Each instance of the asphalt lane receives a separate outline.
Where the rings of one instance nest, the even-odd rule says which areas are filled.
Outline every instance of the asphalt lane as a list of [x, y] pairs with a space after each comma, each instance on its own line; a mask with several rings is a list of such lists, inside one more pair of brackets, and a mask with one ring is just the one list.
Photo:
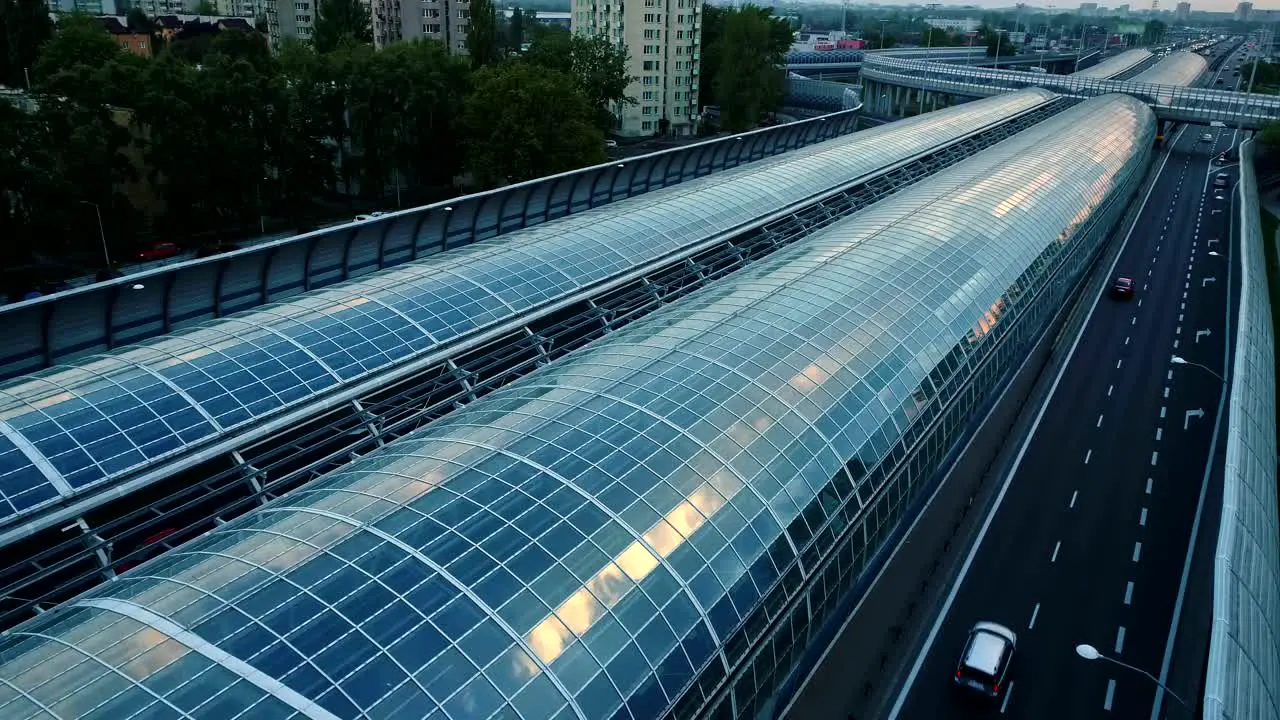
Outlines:
[[[1096, 717], [1145, 718], [1151, 715], [1155, 687], [1147, 678], [1103, 661], [1088, 662], [1075, 655], [1075, 645], [1089, 642], [1105, 654], [1158, 675], [1162, 666], [1209, 452], [1222, 384], [1202, 368], [1169, 363], [1175, 353], [1222, 373], [1228, 287], [1226, 257], [1208, 255], [1229, 245], [1230, 200], [1214, 200], [1210, 159], [1232, 140], [1231, 130], [1213, 131], [1214, 143], [1200, 142], [1204, 128], [1177, 131], [1166, 163], [1116, 264], [1116, 274], [1135, 278], [1139, 290], [1129, 302], [1100, 300], [1009, 484], [1006, 495], [900, 696], [899, 719], [1004, 716], [1032, 719]], [[1009, 625], [1020, 637], [1005, 702], [981, 707], [956, 696], [949, 685], [969, 627], [980, 619]], [[1201, 578], [1189, 592], [1212, 592], [1209, 578]], [[1165, 703], [1168, 717], [1177, 718], [1180, 708]]]

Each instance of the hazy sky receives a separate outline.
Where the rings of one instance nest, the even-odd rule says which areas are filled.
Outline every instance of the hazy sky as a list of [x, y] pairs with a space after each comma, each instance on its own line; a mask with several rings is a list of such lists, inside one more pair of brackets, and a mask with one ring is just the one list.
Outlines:
[[[1228, 12], [1234, 10], [1237, 0], [1191, 0], [1193, 10]], [[1060, 12], [1078, 9], [1080, 1], [1056, 0], [1052, 2], [1027, 2], [1029, 6], [1055, 10]], [[967, 2], [942, 3], [946, 5], [972, 5], [984, 8], [1012, 8], [1017, 0], [971, 0]], [[1133, 10], [1150, 8], [1150, 0], [1099, 0], [1098, 5], [1108, 7], [1115, 7], [1127, 2]], [[1280, 21], [1280, 2], [1254, 2], [1255, 12], [1261, 10], [1276, 10], [1275, 18]], [[924, 5], [917, 0], [878, 0], [877, 5]], [[1160, 8], [1170, 10], [1175, 7], [1177, 0], [1160, 0]], [[827, 4], [840, 4], [840, 0], [807, 0]], [[863, 4], [854, 2], [850, 5]]]

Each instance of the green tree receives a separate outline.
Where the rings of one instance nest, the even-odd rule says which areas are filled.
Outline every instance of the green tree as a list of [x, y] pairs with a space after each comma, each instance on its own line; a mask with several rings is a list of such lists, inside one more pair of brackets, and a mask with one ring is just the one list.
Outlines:
[[921, 44], [927, 47], [946, 47], [951, 45], [952, 38], [945, 30], [940, 28], [931, 27], [922, 35]]
[[626, 95], [627, 88], [634, 79], [627, 72], [628, 53], [625, 46], [612, 44], [606, 37], [575, 35], [556, 28], [535, 28], [535, 38], [524, 59], [531, 64], [561, 73], [570, 77], [593, 111], [597, 126], [603, 131], [613, 126], [615, 118], [614, 111], [622, 106], [637, 104], [636, 98]]
[[605, 161], [603, 136], [593, 121], [593, 109], [578, 90], [570, 77], [560, 72], [521, 61], [516, 61], [483, 69], [475, 74], [473, 91], [464, 104], [461, 127], [466, 128], [466, 169], [484, 186], [499, 185], [562, 172]]
[[721, 125], [727, 130], [736, 132], [753, 128], [764, 113], [774, 109], [781, 100], [785, 90], [785, 49], [781, 45], [776, 26], [785, 22], [772, 17], [768, 10], [749, 4], [726, 14], [719, 52], [720, 68], [733, 70], [719, 72], [715, 80], [715, 93], [721, 108]]
[[1280, 146], [1280, 122], [1272, 121], [1263, 126], [1258, 135], [1259, 141], [1264, 145], [1272, 147]]
[[27, 74], [33, 67], [39, 55], [40, 47], [52, 37], [53, 26], [48, 14], [48, 7], [43, 0], [0, 0], [0, 82], [14, 87], [25, 87], [27, 83]]
[[202, 16], [215, 16], [219, 14], [214, 3], [209, 0], [198, 0], [194, 8], [194, 14]]
[[499, 51], [496, 21], [496, 11], [491, 0], [470, 0], [469, 21], [466, 31], [466, 45], [473, 69], [478, 69], [496, 62], [499, 58]]
[[320, 0], [313, 28], [313, 42], [317, 51], [321, 53], [332, 52], [344, 43], [363, 44], [371, 44], [373, 40], [371, 21], [367, 10], [360, 0]]
[[512, 51], [519, 51], [523, 45], [525, 30], [525, 22], [524, 13], [521, 8], [516, 7], [513, 12], [507, 26], [508, 33], [507, 42], [508, 49]]
[[1017, 46], [1008, 40], [1004, 33], [991, 32], [987, 38], [987, 48], [986, 55], [989, 57], [997, 57], [997, 52], [1000, 57], [1017, 55], [1020, 52]]
[[1143, 43], [1148, 45], [1157, 44], [1163, 41], [1168, 26], [1162, 21], [1153, 19], [1145, 23], [1143, 34]]
[[79, 66], [97, 68], [119, 60], [125, 54], [104, 30], [100, 22], [96, 18], [78, 13], [62, 16], [55, 35], [45, 44], [33, 69], [33, 82], [44, 89], [56, 92], [67, 92], [66, 88], [54, 88], [49, 85], [60, 76], [65, 76]]
[[150, 33], [154, 31], [154, 23], [141, 8], [133, 7], [128, 10], [126, 17], [126, 24], [128, 28], [140, 32]]
[[871, 32], [869, 33], [864, 33], [864, 42], [867, 48], [874, 49], [887, 49], [896, 46], [896, 38], [891, 34], [886, 33], [883, 37], [877, 32]]

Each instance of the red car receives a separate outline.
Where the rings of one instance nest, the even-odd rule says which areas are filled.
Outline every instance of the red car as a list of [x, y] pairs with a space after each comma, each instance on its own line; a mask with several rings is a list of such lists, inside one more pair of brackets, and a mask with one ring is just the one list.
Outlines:
[[1114, 281], [1111, 287], [1111, 294], [1113, 298], [1124, 300], [1131, 299], [1134, 294], [1134, 282], [1131, 278], [1123, 277], [1117, 277]]
[[148, 248], [141, 251], [137, 254], [137, 260], [142, 261], [152, 261], [174, 257], [182, 251], [175, 243], [169, 242], [157, 242]]

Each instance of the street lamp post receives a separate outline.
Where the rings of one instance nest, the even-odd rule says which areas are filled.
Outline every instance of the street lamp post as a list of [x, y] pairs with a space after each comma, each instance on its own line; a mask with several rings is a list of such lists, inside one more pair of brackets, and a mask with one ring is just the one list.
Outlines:
[[888, 21], [889, 20], [880, 20], [881, 27], [880, 40], [880, 49], [884, 50], [885, 46], [885, 27]]
[[1086, 644], [1079, 644], [1075, 649], [1077, 654], [1082, 658], [1089, 661], [1102, 660], [1118, 665], [1145, 676], [1175, 699], [1194, 716], [1195, 712], [1186, 702], [1150, 673], [1142, 669], [1103, 654], [1093, 646]]
[[90, 201], [80, 200], [79, 203], [93, 206], [94, 207], [100, 233], [100, 237], [106, 265], [106, 269], [110, 271], [112, 267], [111, 263], [102, 220], [99, 205]]
[[1001, 45], [1002, 38], [1005, 31], [1002, 29], [998, 29], [995, 31], [997, 34], [997, 43], [995, 55], [995, 62], [994, 69], [999, 71], [999, 64]]
[[1223, 376], [1214, 370], [1200, 363], [1190, 361], [1178, 355], [1171, 356], [1171, 364], [1178, 365], [1185, 365], [1197, 367], [1207, 372], [1224, 384], [1227, 382]]

